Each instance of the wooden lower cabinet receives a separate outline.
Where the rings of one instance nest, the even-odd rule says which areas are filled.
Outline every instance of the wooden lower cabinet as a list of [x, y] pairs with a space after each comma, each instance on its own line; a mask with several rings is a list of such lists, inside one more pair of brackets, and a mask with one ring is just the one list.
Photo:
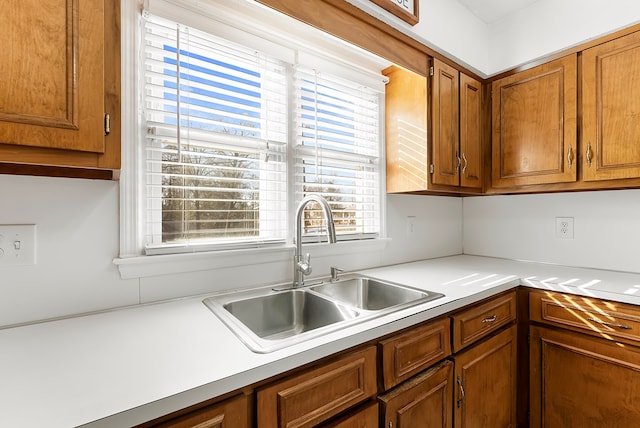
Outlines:
[[372, 401], [361, 406], [344, 416], [325, 424], [321, 425], [324, 428], [374, 428], [378, 427], [378, 422], [379, 418], [378, 413], [378, 402]]
[[624, 428], [640, 426], [640, 405], [638, 401], [640, 394], [640, 348], [608, 339], [593, 337], [569, 331], [532, 326], [531, 330], [530, 359], [531, 391], [530, 428], [545, 427], [549, 428], [562, 427], [591, 428]]
[[166, 428], [249, 428], [249, 401], [247, 395], [241, 395], [236, 397], [192, 411], [170, 419], [162, 418], [164, 421], [156, 423], [150, 423], [142, 425], [141, 427]]
[[454, 426], [462, 428], [504, 428], [516, 426], [516, 401], [517, 385], [516, 381], [517, 363], [517, 336], [516, 324], [507, 329], [459, 353], [454, 355], [455, 365], [455, 381]]
[[381, 404], [381, 418], [383, 422], [383, 427], [394, 428], [433, 428], [437, 427], [448, 428], [453, 427], [452, 417], [453, 393], [453, 362], [447, 360], [409, 380], [387, 393], [378, 398]]
[[287, 377], [257, 390], [257, 421], [260, 428], [314, 427], [375, 396], [377, 391], [376, 347], [369, 347], [331, 360], [318, 366]]

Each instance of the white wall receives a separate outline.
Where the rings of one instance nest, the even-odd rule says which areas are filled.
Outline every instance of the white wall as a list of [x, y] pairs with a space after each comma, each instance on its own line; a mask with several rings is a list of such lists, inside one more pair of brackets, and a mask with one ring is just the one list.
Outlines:
[[[291, 279], [292, 270], [290, 258], [277, 263], [254, 265], [249, 258], [245, 267], [122, 280], [113, 262], [119, 251], [119, 182], [0, 175], [0, 224], [36, 224], [36, 265], [19, 267], [0, 267], [0, 327], [50, 318], [232, 288], [272, 283]], [[316, 274], [328, 274], [330, 265], [354, 269], [461, 253], [462, 199], [393, 195], [388, 197], [389, 235], [392, 239], [384, 251], [359, 253], [337, 257], [319, 257], [312, 261]], [[407, 216], [416, 216], [415, 234], [407, 237], [404, 225]]]
[[485, 74], [489, 67], [488, 60], [488, 30], [486, 24], [455, 0], [414, 0], [419, 2], [419, 22], [414, 27], [392, 15], [368, 0], [346, 0], [380, 20], [472, 70], [481, 75]]
[[532, 60], [614, 31], [640, 21], [640, 3], [636, 0], [539, 0], [528, 7], [510, 15], [500, 21], [493, 23], [489, 26], [488, 44], [489, 48], [489, 66], [486, 70], [489, 76]]
[[[614, 191], [477, 197], [464, 199], [463, 227], [464, 231], [463, 246], [465, 254], [517, 259], [576, 266], [640, 272], [640, 189]], [[556, 239], [555, 234], [555, 217], [574, 217], [574, 239]]]
[[122, 281], [111, 259], [117, 256], [119, 247], [119, 191], [117, 182], [54, 178], [0, 175], [0, 224], [36, 224], [36, 264], [32, 266], [10, 267], [0, 267], [0, 326], [138, 303], [138, 292], [137, 281]]

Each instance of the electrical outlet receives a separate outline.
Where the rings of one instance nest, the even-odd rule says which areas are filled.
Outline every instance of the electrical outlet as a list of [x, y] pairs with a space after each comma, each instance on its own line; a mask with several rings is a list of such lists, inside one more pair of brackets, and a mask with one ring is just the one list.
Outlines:
[[556, 238], [563, 239], [574, 239], [574, 217], [556, 217]]
[[35, 225], [0, 225], [0, 267], [16, 266], [35, 265]]
[[409, 237], [415, 233], [416, 225], [416, 216], [407, 216], [406, 229], [406, 236]]

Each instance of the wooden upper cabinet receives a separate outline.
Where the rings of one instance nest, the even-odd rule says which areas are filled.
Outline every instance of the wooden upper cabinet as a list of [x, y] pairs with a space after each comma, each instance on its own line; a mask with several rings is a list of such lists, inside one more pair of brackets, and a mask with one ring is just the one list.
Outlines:
[[583, 178], [585, 181], [630, 178], [640, 177], [640, 77], [640, 33], [637, 32], [585, 50], [582, 55], [582, 124], [581, 141]]
[[482, 86], [479, 81], [468, 76], [460, 72], [460, 150], [462, 161], [462, 166], [460, 172], [460, 186], [481, 189], [482, 187], [482, 167], [483, 163], [482, 140], [482, 119], [483, 115]]
[[433, 163], [434, 167], [432, 180], [434, 184], [457, 186], [460, 184], [459, 173], [461, 165], [461, 156], [459, 152], [459, 76], [458, 70], [434, 58], [432, 85], [432, 107]]
[[432, 87], [433, 167], [432, 183], [438, 185], [468, 187], [480, 190], [482, 186], [482, 145], [481, 141], [482, 129], [482, 86], [480, 82], [460, 72], [454, 68], [434, 58]]
[[577, 179], [576, 168], [577, 117], [577, 56], [573, 54], [528, 70], [494, 81], [492, 87], [492, 187], [505, 187], [535, 184], [573, 182]]
[[[0, 62], [0, 141], [0, 162], [5, 163], [91, 168], [118, 169], [120, 165], [119, 122], [120, 96], [119, 0], [26, 0], [18, 2], [11, 2], [0, 9], [0, 32], [5, 54]], [[114, 136], [105, 137], [105, 112], [110, 114]]]
[[420, 191], [428, 188], [427, 123], [428, 116], [427, 105], [427, 77], [398, 67], [392, 66], [383, 72], [389, 79], [385, 93], [386, 151], [386, 162], [387, 192], [394, 193]]

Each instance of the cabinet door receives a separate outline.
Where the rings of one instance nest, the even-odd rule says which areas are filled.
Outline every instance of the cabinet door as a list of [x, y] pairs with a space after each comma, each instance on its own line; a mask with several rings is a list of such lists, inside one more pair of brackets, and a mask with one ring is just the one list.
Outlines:
[[374, 346], [339, 358], [334, 361], [289, 377], [260, 389], [257, 394], [257, 409], [258, 425], [262, 428], [312, 427], [324, 422], [349, 408], [367, 400], [375, 395], [377, 391], [376, 362], [376, 350]]
[[392, 66], [383, 72], [389, 79], [385, 92], [386, 156], [386, 170], [387, 192], [392, 193], [418, 191], [426, 190], [428, 186], [428, 176], [429, 172], [427, 152], [427, 82], [426, 77], [398, 67]]
[[551, 62], [495, 81], [492, 86], [492, 187], [502, 187], [575, 181], [577, 176], [575, 159], [577, 136], [577, 58], [575, 54]]
[[454, 421], [456, 427], [465, 428], [504, 428], [516, 426], [516, 378], [517, 364], [516, 325], [509, 328], [455, 356], [455, 380], [456, 384]]
[[532, 428], [542, 427], [623, 428], [637, 426], [640, 419], [640, 407], [637, 402], [640, 395], [640, 348], [572, 332], [555, 330], [533, 326], [531, 330], [531, 371], [531, 407], [530, 411]]
[[482, 166], [483, 162], [482, 149], [482, 86], [480, 82], [460, 72], [460, 156], [462, 160], [462, 166], [460, 172], [460, 185], [463, 187], [482, 188]]
[[445, 361], [437, 366], [409, 380], [390, 392], [379, 397], [382, 408], [383, 422], [383, 427], [404, 428], [452, 428], [452, 423], [453, 365], [452, 361]]
[[640, 33], [635, 33], [586, 50], [582, 53], [582, 100], [583, 114], [581, 135], [583, 176], [584, 180], [601, 180], [640, 177], [640, 123], [638, 116], [640, 109], [640, 46]]
[[[116, 169], [120, 167], [119, 121], [120, 97], [119, 0], [26, 0], [9, 3], [0, 8], [0, 36], [8, 53], [0, 63], [0, 95], [0, 162], [20, 164]], [[105, 137], [105, 114], [111, 112], [114, 136]]]
[[457, 186], [460, 184], [459, 175], [461, 160], [459, 149], [459, 72], [454, 68], [434, 58], [434, 71], [432, 79], [432, 114], [433, 142], [432, 146], [434, 171], [432, 175], [432, 183], [437, 184]]

